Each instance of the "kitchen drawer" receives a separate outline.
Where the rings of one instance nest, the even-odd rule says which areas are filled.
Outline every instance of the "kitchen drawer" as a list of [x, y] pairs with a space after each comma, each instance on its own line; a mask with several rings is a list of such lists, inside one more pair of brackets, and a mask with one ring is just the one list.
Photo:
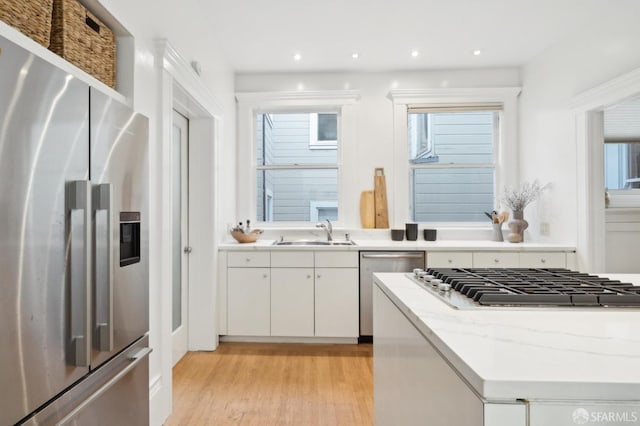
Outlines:
[[472, 252], [427, 252], [426, 267], [472, 267], [473, 263]]
[[359, 258], [357, 251], [323, 251], [321, 252], [315, 252], [315, 267], [337, 267], [341, 268], [352, 267], [358, 267]]
[[515, 252], [473, 252], [473, 268], [518, 268], [520, 264], [519, 257], [519, 253]]
[[270, 252], [252, 252], [230, 251], [228, 254], [228, 267], [270, 267]]
[[271, 267], [281, 267], [285, 268], [292, 267], [314, 267], [314, 253], [311, 251], [273, 251], [271, 254]]
[[534, 268], [566, 268], [566, 255], [562, 252], [527, 252], [525, 253], [520, 253], [520, 267], [527, 268], [529, 267]]

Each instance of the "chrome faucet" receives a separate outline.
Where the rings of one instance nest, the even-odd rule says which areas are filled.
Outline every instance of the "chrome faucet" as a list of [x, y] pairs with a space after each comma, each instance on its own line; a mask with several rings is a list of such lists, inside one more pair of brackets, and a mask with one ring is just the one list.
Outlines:
[[318, 228], [323, 228], [327, 233], [327, 238], [328, 242], [333, 240], [332, 234], [333, 228], [332, 230], [332, 225], [329, 219], [326, 219], [327, 224], [323, 223], [317, 223], [316, 226]]

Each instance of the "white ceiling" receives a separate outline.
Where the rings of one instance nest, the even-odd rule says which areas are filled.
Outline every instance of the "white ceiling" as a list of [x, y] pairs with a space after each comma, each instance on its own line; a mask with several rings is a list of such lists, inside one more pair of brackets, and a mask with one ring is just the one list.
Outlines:
[[[597, 23], [613, 6], [611, 1], [601, 0], [307, 0], [198, 0], [219, 40], [214, 41], [222, 46], [232, 67], [238, 72], [353, 71], [371, 71], [518, 66], [526, 63], [556, 41], [589, 27], [597, 31]], [[421, 51], [417, 59], [410, 56], [412, 48]], [[298, 62], [293, 60], [294, 53], [300, 53], [303, 59]], [[358, 61], [351, 58], [353, 51], [360, 54]], [[477, 57], [471, 54], [477, 48], [483, 53]]]

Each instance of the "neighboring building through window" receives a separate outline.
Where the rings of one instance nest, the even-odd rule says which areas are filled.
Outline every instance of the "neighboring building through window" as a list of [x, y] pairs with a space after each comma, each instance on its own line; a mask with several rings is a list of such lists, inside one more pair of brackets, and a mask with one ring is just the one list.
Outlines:
[[499, 106], [489, 105], [480, 106], [453, 106], [429, 108], [425, 107], [408, 109], [408, 129], [410, 184], [410, 207], [412, 220], [416, 222], [483, 222], [487, 219], [483, 212], [493, 210], [495, 197], [495, 162], [494, 148], [498, 143]]
[[338, 216], [338, 121], [338, 113], [262, 113], [256, 115], [256, 145], [257, 165], [256, 170], [257, 202], [256, 217], [258, 221], [273, 222], [314, 222], [328, 218], [334, 221]]
[[312, 222], [320, 222], [324, 221], [328, 219], [332, 221], [337, 221], [337, 216], [338, 210], [337, 201], [310, 201], [310, 218]]
[[309, 149], [337, 149], [338, 131], [338, 113], [308, 113], [309, 121]]

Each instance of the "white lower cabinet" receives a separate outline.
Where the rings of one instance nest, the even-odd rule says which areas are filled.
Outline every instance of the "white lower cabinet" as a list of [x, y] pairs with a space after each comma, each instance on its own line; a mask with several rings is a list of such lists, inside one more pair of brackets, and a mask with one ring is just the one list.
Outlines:
[[473, 252], [473, 265], [477, 268], [516, 268], [520, 265], [518, 252], [488, 252]]
[[[225, 334], [231, 336], [312, 337], [335, 338], [357, 338], [359, 334], [359, 283], [358, 252], [274, 251], [270, 253], [235, 252], [229, 257], [226, 272], [226, 329], [221, 327]], [[271, 267], [255, 267], [265, 265]]]
[[522, 252], [518, 253], [514, 252], [473, 252], [473, 263], [474, 267], [505, 268], [563, 268], [567, 267], [566, 253], [562, 252]]
[[524, 252], [520, 254], [520, 263], [521, 267], [536, 268], [566, 268], [567, 266], [566, 254], [563, 252]]
[[322, 337], [359, 337], [359, 290], [358, 286], [359, 272], [358, 268], [315, 268], [315, 336]]
[[427, 267], [440, 268], [469, 268], [473, 266], [473, 257], [471, 252], [427, 252], [427, 260], [426, 258]]
[[271, 268], [271, 296], [270, 300], [271, 312], [271, 336], [297, 337], [307, 337], [314, 336], [314, 268]]
[[228, 268], [227, 279], [228, 286], [227, 290], [228, 312], [228, 334], [240, 336], [270, 336], [270, 318], [271, 314], [270, 299], [270, 268]]

